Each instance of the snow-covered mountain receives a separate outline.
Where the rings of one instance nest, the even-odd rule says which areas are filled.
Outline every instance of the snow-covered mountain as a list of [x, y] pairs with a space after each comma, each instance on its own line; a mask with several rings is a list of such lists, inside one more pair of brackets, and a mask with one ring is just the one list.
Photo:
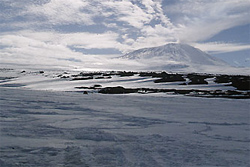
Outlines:
[[195, 69], [199, 68], [202, 66], [219, 67], [224, 66], [228, 66], [226, 67], [230, 66], [224, 62], [223, 61], [208, 54], [198, 49], [186, 44], [172, 43], [161, 46], [149, 48], [145, 48], [133, 51], [133, 52], [128, 53], [123, 56], [120, 57], [123, 59], [134, 60], [140, 62], [144, 64], [148, 67], [152, 69], [152, 67], [161, 69], [179, 69], [190, 68]]

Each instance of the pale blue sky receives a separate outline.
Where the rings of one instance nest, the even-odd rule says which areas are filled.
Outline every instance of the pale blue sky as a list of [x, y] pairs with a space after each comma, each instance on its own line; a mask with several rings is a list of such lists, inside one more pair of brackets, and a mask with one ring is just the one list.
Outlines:
[[120, 55], [139, 48], [158, 46], [171, 42], [180, 42], [189, 44], [224, 60], [233, 65], [242, 66], [250, 66], [250, 18], [249, 12], [250, 4], [250, 0], [100, 0], [17, 0], [0, 0], [0, 54], [1, 62], [8, 63], [59, 63], [70, 63], [75, 60], [79, 62], [87, 60], [91, 61], [93, 57], [100, 56], [107, 57]]
[[[249, 45], [250, 43], [250, 24], [245, 24], [247, 25], [242, 25], [231, 28], [223, 31], [217, 34], [211, 38], [203, 42], [213, 42], [220, 41], [232, 43], [237, 43]], [[222, 59], [231, 64], [235, 66], [250, 66], [250, 49], [245, 49], [247, 50], [234, 51], [236, 52], [216, 53], [218, 54], [211, 52], [210, 54]]]

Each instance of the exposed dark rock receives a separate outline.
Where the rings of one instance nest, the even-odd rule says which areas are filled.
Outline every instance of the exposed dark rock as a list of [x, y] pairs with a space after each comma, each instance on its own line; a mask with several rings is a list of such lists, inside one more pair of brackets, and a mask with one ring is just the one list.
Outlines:
[[212, 98], [223, 98], [240, 99], [250, 99], [250, 92], [245, 92], [233, 91], [227, 90], [229, 91], [215, 90], [214, 91], [210, 91], [205, 93], [196, 92], [195, 94], [189, 94], [189, 96], [201, 97]]
[[120, 77], [133, 76], [136, 74], [139, 74], [136, 72], [131, 72], [121, 71], [120, 73], [119, 71], [117, 75], [120, 75]]
[[84, 86], [76, 87], [74, 88], [79, 89], [99, 89], [103, 86], [102, 85], [96, 84], [96, 85], [89, 87]]
[[117, 75], [117, 72], [113, 71], [109, 71], [111, 72], [107, 72], [103, 73], [103, 76], [108, 76]]
[[207, 91], [197, 90], [175, 90], [175, 93], [178, 94], [182, 94], [186, 95], [192, 93], [202, 93], [200, 92], [204, 93]]
[[184, 78], [184, 76], [180, 74], [169, 74], [165, 72], [158, 73], [154, 72], [140, 72], [139, 76], [144, 77], [161, 78], [154, 81], [155, 83], [168, 82], [187, 81]]
[[85, 73], [82, 72], [78, 75], [83, 76], [98, 76], [103, 74], [101, 72], [97, 72]]
[[213, 82], [220, 83], [227, 83], [231, 82], [232, 77], [227, 75], [219, 75], [221, 76], [216, 76], [215, 81]]
[[79, 87], [74, 87], [77, 89], [89, 89], [89, 87], [86, 87], [83, 86]]
[[175, 94], [180, 94], [190, 96], [200, 97], [217, 98], [225, 98], [244, 99], [249, 99], [250, 97], [250, 92], [231, 91], [214, 90], [210, 91], [206, 90], [193, 90], [195, 89], [189, 90], [185, 90], [167, 89], [161, 89], [143, 88], [133, 88], [135, 89], [124, 88], [119, 86], [117, 87], [110, 87], [104, 88], [99, 91], [99, 93], [108, 94], [115, 94], [134, 93], [139, 93], [143, 94], [154, 93], [159, 93], [159, 92], [163, 93], [167, 93], [171, 92]]
[[127, 89], [120, 86], [116, 87], [107, 87], [100, 90], [99, 93], [106, 94], [121, 94], [134, 93], [138, 92], [138, 89]]
[[105, 77], [106, 76], [102, 76], [94, 78], [97, 79], [111, 79], [113, 77], [109, 76]]
[[139, 76], [144, 77], [160, 78], [168, 77], [166, 76], [169, 75], [168, 73], [164, 72], [159, 73], [155, 72], [140, 72]]
[[97, 84], [92, 87], [98, 88], [102, 87], [102, 85]]
[[64, 79], [69, 78], [69, 76], [62, 76], [60, 77]]
[[[114, 75], [122, 77], [127, 76], [133, 76], [138, 73], [142, 77], [147, 77], [158, 78], [153, 82], [157, 83], [164, 82], [176, 82], [176, 81], [180, 82], [185, 81], [179, 85], [207, 84], [209, 83], [205, 80], [208, 78], [215, 78], [215, 83], [229, 83], [224, 86], [231, 86], [235, 87], [240, 91], [220, 90], [194, 90], [188, 88], [184, 90], [170, 89], [144, 88], [125, 88], [120, 86], [114, 87], [108, 87], [102, 88], [102, 85], [97, 84], [90, 87], [74, 87], [80, 89], [87, 89], [96, 90], [100, 93], [107, 94], [114, 94], [137, 93], [145, 94], [152, 93], [159, 93], [159, 92], [163, 93], [180, 94], [190, 96], [204, 97], [237, 98], [239, 99], [250, 98], [250, 92], [246, 91], [250, 89], [250, 80], [249, 76], [223, 75], [201, 74], [194, 73], [190, 74], [171, 74], [164, 72], [137, 72], [115, 71], [109, 72], [100, 72], [82, 73], [73, 76], [76, 77], [71, 80], [78, 80], [101, 79], [105, 79], [110, 78]], [[69, 76], [61, 74], [60, 77], [67, 77]], [[187, 78], [191, 81], [189, 83], [185, 82]]]
[[163, 76], [163, 78], [153, 81], [156, 83], [167, 82], [173, 82], [182, 81], [186, 81], [183, 77], [182, 75], [176, 74], [165, 74], [167, 75]]
[[115, 74], [105, 73], [103, 74], [104, 78], [106, 76], [111, 76]]
[[81, 78], [73, 78], [72, 81], [81, 80], [89, 80], [94, 78], [92, 77], [83, 77]]
[[[224, 93], [227, 95], [235, 95], [244, 94], [244, 92], [235, 91], [229, 90]], [[247, 93], [246, 92], [246, 94], [247, 94]]]
[[193, 79], [192, 81], [188, 83], [188, 85], [192, 85], [203, 84], [208, 84], [208, 82], [203, 79]]
[[94, 78], [96, 79], [105, 79], [105, 77], [101, 76], [99, 77]]
[[212, 76], [204, 75], [190, 74], [187, 75], [187, 77], [192, 81], [187, 84], [189, 85], [204, 84], [208, 84], [208, 82], [204, 80], [206, 79], [211, 77]]
[[97, 84], [95, 85], [88, 88], [89, 89], [99, 89], [103, 86], [101, 85]]
[[250, 77], [248, 76], [240, 76], [238, 77], [233, 77], [232, 80], [232, 86], [236, 87], [238, 90], [250, 90]]
[[88, 77], [99, 76], [103, 74], [100, 72], [92, 72], [86, 73], [82, 72], [76, 75], [72, 75], [72, 77]]
[[219, 75], [221, 76], [216, 76], [215, 82], [218, 83], [232, 83], [227, 86], [232, 86], [238, 89], [239, 90], [250, 90], [250, 76], [245, 76], [237, 75], [239, 76], [233, 75], [235, 76], [225, 75]]

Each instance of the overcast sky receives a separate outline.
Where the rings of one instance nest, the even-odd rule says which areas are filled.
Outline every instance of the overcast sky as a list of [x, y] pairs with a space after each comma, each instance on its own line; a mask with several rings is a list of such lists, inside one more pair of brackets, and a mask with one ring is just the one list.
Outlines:
[[178, 42], [187, 43], [235, 65], [244, 66], [250, 66], [250, 0], [31, 0], [0, 0], [0, 56], [2, 63], [20, 63], [45, 64], [64, 63], [68, 64], [86, 62], [92, 63], [95, 59], [102, 57], [107, 57], [120, 55], [136, 49], [163, 45], [170, 42]]

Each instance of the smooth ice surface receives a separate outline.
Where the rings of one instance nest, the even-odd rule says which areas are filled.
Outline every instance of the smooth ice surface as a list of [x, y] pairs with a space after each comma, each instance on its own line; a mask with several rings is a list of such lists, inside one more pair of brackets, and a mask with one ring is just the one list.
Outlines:
[[66, 166], [70, 167], [79, 166], [111, 167], [116, 166], [144, 167], [187, 166], [250, 166], [249, 125], [249, 100], [196, 98], [181, 96], [168, 96], [159, 94], [147, 95], [113, 95], [91, 94], [85, 95], [75, 92], [57, 92], [30, 90], [26, 90], [10, 87], [0, 89], [0, 167], [23, 166]]

